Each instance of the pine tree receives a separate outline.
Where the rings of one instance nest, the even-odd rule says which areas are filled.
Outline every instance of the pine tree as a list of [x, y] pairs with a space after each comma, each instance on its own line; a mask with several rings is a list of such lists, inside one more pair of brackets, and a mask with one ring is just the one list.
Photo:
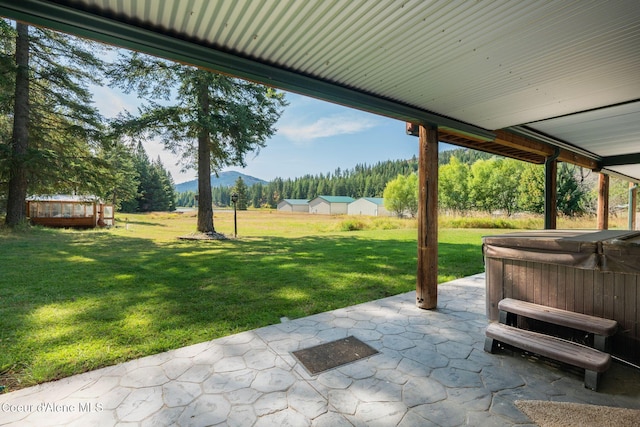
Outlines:
[[581, 186], [576, 178], [576, 166], [565, 163], [561, 163], [558, 169], [557, 190], [558, 195], [557, 204], [557, 210], [564, 215], [569, 216], [582, 215], [585, 211], [584, 205], [586, 193]]
[[251, 194], [252, 206], [255, 208], [259, 208], [263, 206], [266, 202], [264, 199], [263, 188], [263, 184], [258, 182], [251, 187]]
[[[28, 192], [64, 190], [82, 193], [96, 189], [104, 175], [104, 165], [94, 154], [101, 139], [102, 119], [92, 104], [91, 94], [88, 89], [89, 84], [99, 84], [103, 64], [93, 53], [101, 49], [99, 45], [59, 33], [17, 22], [14, 29], [7, 21], [2, 21], [2, 67], [5, 72], [0, 96], [3, 112], [14, 115], [9, 144], [1, 149], [6, 160], [1, 165], [9, 166], [8, 171], [0, 172], [8, 177], [6, 225], [15, 226], [26, 219], [25, 202]], [[9, 86], [13, 87], [11, 102], [7, 100]]]
[[[275, 133], [274, 125], [279, 118], [285, 105], [284, 95], [264, 86], [217, 74], [193, 67], [170, 62], [136, 53], [121, 57], [109, 73], [113, 84], [121, 87], [127, 92], [135, 91], [149, 102], [140, 108], [140, 115], [136, 117], [130, 114], [123, 115], [119, 121], [120, 129], [139, 136], [154, 135], [160, 136], [168, 149], [181, 153], [188, 166], [198, 169], [198, 231], [205, 233], [215, 233], [212, 204], [211, 173], [230, 165], [245, 166], [245, 154], [264, 148], [266, 139]], [[167, 106], [172, 97], [176, 102]]]
[[237, 194], [238, 198], [237, 205], [237, 210], [247, 210], [248, 198], [247, 194], [248, 192], [248, 188], [244, 182], [244, 180], [239, 176], [235, 182], [235, 184], [232, 190], [233, 193]]
[[135, 161], [130, 149], [125, 146], [122, 142], [118, 141], [111, 144], [105, 144], [102, 148], [100, 156], [106, 164], [108, 169], [105, 177], [101, 183], [101, 189], [96, 192], [96, 194], [109, 201], [116, 209], [120, 209], [122, 203], [135, 199], [138, 194], [139, 179], [137, 171], [135, 167]]
[[175, 186], [171, 177], [162, 164], [160, 158], [153, 162], [149, 160], [148, 156], [141, 143], [137, 143], [133, 161], [138, 178], [138, 183], [137, 194], [135, 198], [122, 202], [121, 206], [121, 210], [125, 212], [140, 212], [163, 211], [170, 211], [175, 210], [176, 206]]

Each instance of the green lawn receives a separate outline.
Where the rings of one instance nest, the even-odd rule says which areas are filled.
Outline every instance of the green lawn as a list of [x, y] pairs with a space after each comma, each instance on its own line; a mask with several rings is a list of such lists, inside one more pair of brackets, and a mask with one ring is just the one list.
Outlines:
[[[343, 232], [345, 218], [248, 211], [238, 213], [239, 239], [210, 242], [176, 240], [177, 236], [188, 234], [195, 229], [195, 216], [186, 214], [120, 215], [118, 227], [110, 230], [71, 231], [34, 228], [18, 232], [0, 231], [0, 385], [12, 390], [135, 358], [279, 322], [282, 316], [295, 318], [409, 291], [415, 289], [416, 237], [415, 220], [363, 219], [365, 230]], [[440, 229], [439, 282], [483, 271], [480, 237], [493, 231], [472, 229]], [[215, 218], [217, 230], [231, 236], [233, 232], [233, 213], [217, 211]]]

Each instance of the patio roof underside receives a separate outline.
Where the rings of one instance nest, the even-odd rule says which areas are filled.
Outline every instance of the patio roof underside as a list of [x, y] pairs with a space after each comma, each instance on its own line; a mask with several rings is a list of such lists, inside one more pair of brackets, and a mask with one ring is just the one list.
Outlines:
[[439, 126], [440, 140], [541, 164], [560, 147], [559, 159], [640, 182], [640, 4], [635, 0], [585, 1], [521, 1], [499, 0], [494, 1], [356, 0], [346, 1], [250, 0], [219, 1], [211, 0], [60, 0], [0, 0], [0, 15], [45, 26], [271, 85], [279, 88], [414, 123]]

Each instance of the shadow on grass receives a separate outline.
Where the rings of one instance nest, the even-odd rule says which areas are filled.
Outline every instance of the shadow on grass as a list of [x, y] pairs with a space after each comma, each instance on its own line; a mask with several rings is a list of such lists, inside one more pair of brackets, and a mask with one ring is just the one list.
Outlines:
[[128, 220], [125, 216], [124, 218], [118, 217], [117, 221], [118, 221], [119, 226], [125, 227], [128, 225], [140, 225], [151, 226], [168, 227], [168, 225], [164, 223], [160, 222], [147, 221], [135, 220]]
[[[209, 242], [176, 242], [157, 244], [150, 240], [118, 236], [105, 232], [56, 232], [41, 230], [16, 239], [5, 239], [0, 250], [0, 301], [0, 383], [13, 389], [70, 375], [110, 364], [276, 323], [283, 316], [295, 318], [415, 290], [416, 244], [411, 240], [363, 238], [357, 235], [317, 236], [291, 239], [275, 237]], [[478, 244], [440, 244], [439, 267], [442, 281], [482, 271], [482, 255]]]

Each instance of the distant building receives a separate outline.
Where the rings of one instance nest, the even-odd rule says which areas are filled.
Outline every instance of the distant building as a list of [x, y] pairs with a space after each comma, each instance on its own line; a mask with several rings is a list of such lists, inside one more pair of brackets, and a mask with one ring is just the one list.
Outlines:
[[325, 214], [330, 215], [347, 214], [348, 210], [348, 205], [354, 201], [353, 197], [343, 196], [319, 196], [309, 202], [309, 212], [315, 214]]
[[114, 226], [114, 210], [112, 205], [104, 203], [95, 196], [57, 195], [48, 195], [46, 196], [35, 196], [27, 199], [27, 215], [31, 223], [51, 227], [62, 227], [91, 228], [98, 226]]
[[384, 207], [384, 198], [375, 198], [367, 197], [358, 199], [348, 205], [348, 214], [351, 215], [384, 216], [389, 216], [393, 215]]
[[289, 212], [300, 212], [309, 213], [309, 201], [306, 199], [284, 199], [278, 203], [277, 208], [278, 211]]

